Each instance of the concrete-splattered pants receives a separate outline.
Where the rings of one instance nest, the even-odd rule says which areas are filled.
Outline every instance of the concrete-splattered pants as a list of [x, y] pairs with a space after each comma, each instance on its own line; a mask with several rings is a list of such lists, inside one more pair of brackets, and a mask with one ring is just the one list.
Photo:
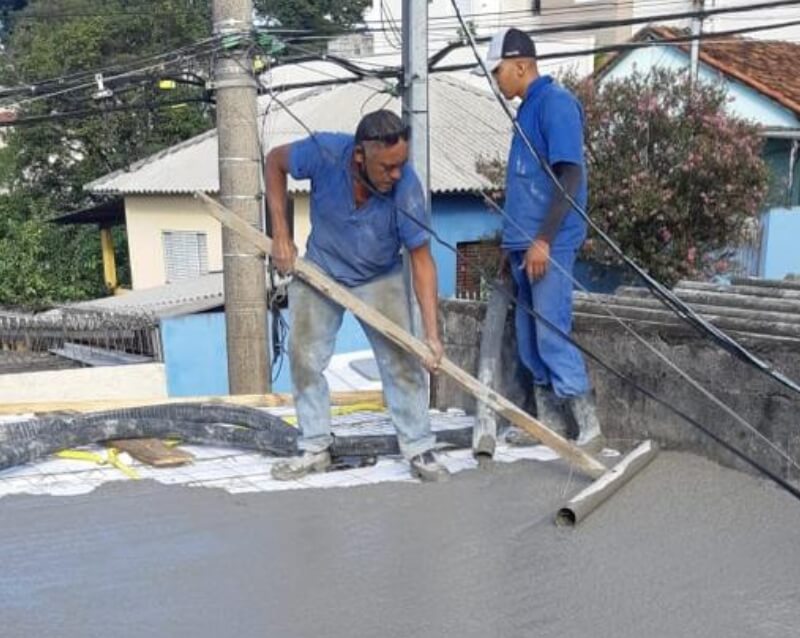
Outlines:
[[524, 251], [509, 252], [509, 260], [513, 277], [517, 286], [517, 301], [515, 319], [519, 353], [522, 362], [531, 373], [536, 385], [546, 386], [551, 385], [557, 396], [567, 398], [583, 395], [590, 391], [590, 383], [584, 361], [579, 350], [544, 322], [529, 314], [526, 308], [532, 308], [564, 333], [569, 334], [572, 328], [572, 301], [573, 283], [570, 277], [573, 271], [577, 249], [552, 249], [551, 262], [546, 273], [540, 280], [531, 282], [521, 268], [524, 258]]
[[[322, 451], [331, 445], [329, 388], [323, 373], [334, 352], [335, 340], [343, 319], [344, 309], [295, 277], [289, 287], [289, 304], [291, 327], [289, 348], [294, 400], [302, 435], [299, 444], [300, 449], [315, 452]], [[416, 358], [401, 349], [365, 323], [361, 322], [375, 355], [392, 421], [396, 429], [402, 454], [408, 458], [432, 449], [436, 443], [430, 428], [427, 391], [423, 368]], [[356, 296], [408, 331], [410, 324], [410, 312], [402, 273], [396, 273], [348, 290]]]

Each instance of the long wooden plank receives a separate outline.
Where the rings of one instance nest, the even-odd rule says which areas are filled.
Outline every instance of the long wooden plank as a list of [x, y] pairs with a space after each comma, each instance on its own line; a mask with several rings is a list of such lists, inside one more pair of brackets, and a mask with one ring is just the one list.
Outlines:
[[[543, 443], [558, 453], [566, 460], [590, 477], [597, 478], [607, 470], [606, 466], [529, 415], [507, 399], [483, 384], [445, 357], [440, 363], [439, 370], [457, 382], [465, 389], [500, 415], [535, 436]], [[431, 354], [428, 346], [355, 296], [308, 261], [298, 257], [295, 264], [294, 275], [300, 277], [310, 285], [348, 310], [398, 345], [423, 360]], [[212, 215], [225, 226], [239, 234], [265, 254], [271, 253], [271, 240], [228, 209], [200, 191], [196, 191], [195, 196], [203, 201]]]
[[[171, 398], [155, 397], [116, 399], [107, 399], [87, 401], [21, 402], [0, 404], [0, 414], [7, 415], [34, 413], [40, 414], [59, 411], [72, 411], [81, 413], [105, 410], [148, 406], [175, 403], [220, 403], [252, 407], [274, 407], [291, 406], [294, 400], [290, 394], [274, 394], [207, 396], [192, 396]], [[331, 392], [331, 404], [339, 406], [358, 404], [384, 404], [384, 399], [381, 391]]]

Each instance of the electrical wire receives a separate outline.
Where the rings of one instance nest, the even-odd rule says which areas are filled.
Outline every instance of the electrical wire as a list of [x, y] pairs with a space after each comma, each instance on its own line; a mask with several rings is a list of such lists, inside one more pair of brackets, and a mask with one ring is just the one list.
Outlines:
[[[669, 401], [660, 397], [606, 362], [593, 352], [575, 340], [571, 336], [537, 312], [530, 305], [522, 303], [513, 296], [502, 289], [498, 288], [508, 299], [533, 317], [542, 322], [561, 337], [579, 349], [602, 367], [618, 378], [696, 428], [723, 447], [800, 500], [800, 491], [785, 480], [725, 440], [695, 419], [676, 407]], [[441, 244], [458, 255], [458, 248], [445, 240], [432, 228], [392, 201], [393, 206], [403, 215], [425, 230]], [[749, 430], [767, 441], [771, 448], [794, 467], [798, 467], [797, 463], [738, 415], [736, 420], [746, 424]], [[284, 103], [276, 96], [276, 101], [309, 135], [312, 139], [316, 140], [314, 132]], [[373, 196], [388, 199], [385, 195], [365, 183]], [[476, 265], [475, 269], [485, 276], [484, 272]], [[322, 153], [326, 150], [319, 146]], [[729, 413], [735, 414], [729, 407]], [[493, 280], [489, 276], [488, 281]]]
[[130, 69], [153, 63], [157, 60], [171, 56], [176, 57], [193, 54], [214, 44], [218, 44], [221, 39], [218, 35], [185, 46], [165, 52], [141, 57], [136, 59], [92, 69], [80, 71], [14, 87], [5, 87], [0, 89], [0, 97], [5, 97], [10, 94], [21, 92], [36, 91], [41, 87], [51, 84], [61, 86], [69, 82], [86, 82], [97, 74], [121, 74]]
[[[506, 102], [499, 93], [497, 88], [491, 80], [491, 75], [479, 53], [471, 32], [466, 32], [467, 39], [474, 54], [487, 79], [493, 94], [511, 122], [515, 131], [531, 154], [538, 162], [556, 188], [589, 225], [624, 263], [634, 271], [651, 291], [671, 310], [680, 318], [712, 338], [725, 349], [783, 385], [800, 394], [800, 387], [793, 381], [756, 356], [724, 332], [698, 315], [692, 308], [650, 275], [624, 253], [621, 249], [589, 216], [586, 211], [565, 189], [546, 160], [530, 141]], [[450, 1], [463, 24], [456, 0]]]
[[[148, 71], [165, 69], [175, 64], [184, 64], [199, 57], [212, 54], [214, 49], [205, 47], [190, 54], [183, 53], [185, 49], [180, 49], [142, 59], [150, 63], [144, 66], [123, 65], [129, 69], [115, 74], [103, 76], [104, 86], [111, 88], [121, 80], [132, 80]], [[31, 92], [35, 94], [31, 97], [2, 102], [6, 108], [18, 108], [38, 102], [88, 89], [93, 90], [97, 88], [97, 84], [93, 77], [92, 81], [80, 81], [76, 84], [48, 92], [40, 92], [40, 87], [52, 84], [59, 85], [59, 80], [48, 80], [44, 83], [22, 87], [17, 87], [0, 91], [0, 97], [4, 97], [2, 93], [14, 95], [23, 92]], [[168, 56], [175, 56], [174, 60], [154, 62]], [[88, 74], [103, 73], [100, 71], [84, 72], [82, 76]], [[107, 71], [116, 67], [106, 67]]]

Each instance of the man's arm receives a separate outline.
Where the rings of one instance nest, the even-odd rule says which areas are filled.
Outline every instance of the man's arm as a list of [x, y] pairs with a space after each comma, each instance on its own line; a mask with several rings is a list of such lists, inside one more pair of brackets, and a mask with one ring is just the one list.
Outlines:
[[408, 252], [411, 260], [414, 289], [420, 308], [426, 341], [432, 352], [432, 356], [425, 361], [425, 367], [435, 374], [444, 352], [439, 336], [438, 323], [438, 299], [436, 266], [431, 254], [428, 242]]
[[267, 203], [271, 222], [273, 244], [272, 251], [272, 259], [279, 272], [288, 273], [292, 271], [297, 254], [297, 249], [291, 238], [286, 207], [287, 193], [287, 177], [289, 173], [289, 157], [290, 145], [282, 145], [271, 150], [266, 157], [265, 178]]
[[[571, 206], [570, 202], [561, 189], [555, 187], [553, 198], [544, 222], [525, 255], [524, 265], [528, 278], [533, 280], [541, 278], [546, 272], [549, 266], [550, 246]], [[553, 166], [553, 171], [565, 190], [572, 198], [576, 197], [582, 179], [582, 170], [579, 165], [565, 162], [559, 162]]]

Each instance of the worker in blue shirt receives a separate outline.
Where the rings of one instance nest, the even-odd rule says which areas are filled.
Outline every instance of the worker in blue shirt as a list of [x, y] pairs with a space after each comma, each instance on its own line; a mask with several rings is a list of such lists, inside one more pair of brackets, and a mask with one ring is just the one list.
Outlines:
[[[397, 115], [385, 109], [364, 115], [354, 134], [316, 133], [302, 140], [270, 150], [266, 162], [265, 177], [273, 240], [272, 260], [281, 273], [291, 273], [298, 252], [290, 235], [286, 209], [287, 177], [311, 180], [310, 230], [305, 257], [352, 293], [406, 330], [410, 330], [410, 309], [402, 271], [401, 247], [409, 250], [414, 290], [420, 307], [426, 342], [432, 352], [424, 366], [435, 372], [444, 351], [438, 334], [437, 275], [425, 226], [426, 206], [421, 184], [408, 163], [408, 130]], [[301, 432], [299, 456], [273, 465], [272, 476], [283, 481], [326, 470], [332, 464], [329, 449], [331, 441], [329, 389], [323, 373], [333, 354], [336, 336], [342, 323], [344, 308], [295, 277], [289, 287], [290, 332], [289, 351], [294, 400]], [[408, 461], [413, 475], [430, 482], [448, 478], [448, 471], [433, 455], [435, 440], [430, 427], [426, 378], [421, 362], [371, 327], [361, 322], [375, 354], [390, 415], [397, 432], [400, 450]]]
[[[586, 224], [546, 171], [515, 128], [508, 159], [505, 194], [505, 213], [502, 242], [517, 289], [516, 328], [520, 358], [533, 377], [538, 418], [552, 429], [584, 446], [599, 442], [601, 433], [585, 363], [578, 349], [545, 323], [531, 315], [529, 308], [568, 335], [572, 327], [573, 269], [577, 253], [586, 237]], [[522, 98], [516, 119], [528, 140], [552, 169], [564, 189], [584, 209], [587, 201], [587, 177], [583, 146], [583, 109], [575, 96], [548, 76], [539, 74], [534, 43], [525, 32], [508, 27], [496, 34], [491, 41], [486, 60], [487, 68], [505, 99]], [[507, 442], [520, 445], [535, 443], [527, 433], [514, 429], [507, 434]]]

